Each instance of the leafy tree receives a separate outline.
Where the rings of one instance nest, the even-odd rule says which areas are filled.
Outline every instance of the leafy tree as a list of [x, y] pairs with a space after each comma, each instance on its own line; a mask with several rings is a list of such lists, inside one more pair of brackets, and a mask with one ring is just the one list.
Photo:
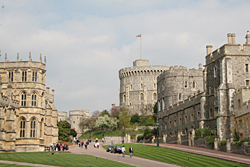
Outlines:
[[116, 118], [108, 117], [108, 115], [103, 115], [105, 116], [101, 116], [97, 119], [94, 127], [98, 128], [96, 127], [98, 127], [102, 130], [110, 130], [117, 127], [117, 124], [118, 120]]
[[79, 125], [82, 129], [86, 128], [90, 129], [94, 129], [92, 128], [96, 125], [95, 124], [97, 118], [94, 116], [87, 118], [82, 120], [79, 124]]
[[131, 127], [130, 122], [131, 118], [130, 114], [131, 116], [131, 111], [127, 108], [122, 106], [121, 108], [120, 106], [120, 110], [122, 111], [119, 115], [119, 129], [123, 128], [121, 127], [127, 128]]
[[101, 114], [101, 112], [97, 110], [93, 112], [92, 116], [96, 117], [97, 119]]
[[100, 116], [108, 115], [106, 116], [110, 117], [110, 113], [106, 110], [105, 110], [101, 112]]
[[134, 124], [135, 123], [139, 123], [140, 121], [140, 117], [137, 113], [133, 115], [132, 116], [130, 122], [130, 123]]
[[156, 124], [155, 118], [152, 116], [142, 116], [140, 120], [140, 124], [144, 126], [155, 126]]
[[58, 139], [62, 141], [66, 141], [71, 142], [71, 138], [69, 137], [71, 133], [70, 129], [71, 127], [70, 123], [69, 123], [66, 121], [61, 121], [57, 123], [58, 129]]
[[77, 131], [76, 133], [75, 129], [70, 129], [70, 135], [73, 135], [71, 136], [76, 137], [77, 135]]

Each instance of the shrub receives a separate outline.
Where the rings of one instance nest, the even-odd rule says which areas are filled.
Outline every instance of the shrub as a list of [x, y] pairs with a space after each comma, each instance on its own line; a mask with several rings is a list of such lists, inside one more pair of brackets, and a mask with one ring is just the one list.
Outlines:
[[194, 140], [200, 139], [199, 138], [196, 134], [194, 137]]
[[221, 141], [220, 144], [221, 146], [226, 145], [227, 142], [225, 141]]
[[235, 145], [236, 144], [238, 146], [240, 146], [242, 144], [241, 141], [236, 141]]
[[143, 140], [143, 136], [138, 136], [137, 139], [138, 143], [140, 140]]
[[250, 145], [250, 142], [248, 142], [248, 145]]
[[246, 142], [250, 142], [250, 139], [246, 138], [244, 138], [243, 141]]
[[207, 140], [209, 144], [214, 144], [214, 138], [216, 137], [212, 136], [206, 136], [206, 140]]

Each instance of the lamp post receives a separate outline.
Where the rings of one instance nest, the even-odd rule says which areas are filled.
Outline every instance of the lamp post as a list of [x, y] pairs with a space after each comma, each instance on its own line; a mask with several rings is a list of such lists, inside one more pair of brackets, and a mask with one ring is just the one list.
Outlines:
[[124, 144], [124, 127], [122, 127], [123, 137], [122, 144]]
[[157, 124], [157, 147], [159, 147], [159, 123], [157, 122], [156, 126]]

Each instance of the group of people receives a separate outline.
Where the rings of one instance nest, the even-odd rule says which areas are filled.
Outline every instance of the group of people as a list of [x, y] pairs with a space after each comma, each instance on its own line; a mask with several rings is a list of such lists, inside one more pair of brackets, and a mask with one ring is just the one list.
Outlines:
[[[129, 149], [130, 157], [131, 159], [133, 154], [133, 149], [131, 145]], [[123, 144], [122, 151], [123, 157], [125, 157], [125, 154], [126, 150], [124, 145]]]
[[65, 144], [54, 143], [56, 144], [52, 143], [50, 147], [51, 151], [65, 151], [63, 150], [67, 147], [66, 146]]
[[91, 139], [87, 139], [86, 137], [85, 142], [83, 141], [79, 141], [78, 139], [77, 143], [79, 146], [79, 147], [83, 148], [84, 145], [86, 150], [88, 148], [86, 147], [90, 144], [88, 143], [91, 143]]

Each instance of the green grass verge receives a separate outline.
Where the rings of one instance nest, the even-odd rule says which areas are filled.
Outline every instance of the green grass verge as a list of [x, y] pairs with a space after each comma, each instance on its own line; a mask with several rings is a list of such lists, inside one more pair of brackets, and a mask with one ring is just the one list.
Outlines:
[[83, 166], [99, 167], [110, 166], [114, 166], [123, 167], [130, 166], [130, 165], [125, 164], [105, 159], [88, 155], [65, 154], [53, 154], [55, 155], [49, 154], [33, 154], [13, 153], [1, 153], [0, 156], [0, 160], [4, 160], [21, 162], [25, 162], [37, 164], [51, 165], [60, 166], [72, 167]]
[[[120, 130], [115, 130], [117, 131], [112, 131], [102, 132], [104, 131], [98, 132], [91, 132], [91, 138], [94, 139], [99, 138], [97, 139], [102, 139], [103, 135], [109, 135], [120, 136], [122, 135], [122, 131]], [[88, 131], [84, 133], [80, 138], [80, 139], [84, 139], [88, 138], [89, 140], [90, 136], [90, 132]], [[126, 133], [144, 133], [144, 130], [134, 131], [136, 130], [129, 130], [131, 131], [126, 130]]]
[[0, 163], [0, 167], [27, 167], [23, 165], [19, 165], [7, 164]]
[[[191, 167], [236, 167], [234, 166], [241, 167], [246, 167], [249, 165], [245, 165], [237, 163], [219, 159], [200, 155], [190, 153], [166, 148], [151, 146], [144, 145], [138, 144], [124, 144], [127, 154], [129, 155], [129, 149], [130, 145], [132, 146], [134, 150], [134, 154], [132, 155], [136, 156], [150, 159], [179, 165]], [[108, 145], [106, 145], [102, 147], [104, 147], [106, 150], [107, 146]], [[123, 144], [119, 144], [119, 145], [123, 145]]]

